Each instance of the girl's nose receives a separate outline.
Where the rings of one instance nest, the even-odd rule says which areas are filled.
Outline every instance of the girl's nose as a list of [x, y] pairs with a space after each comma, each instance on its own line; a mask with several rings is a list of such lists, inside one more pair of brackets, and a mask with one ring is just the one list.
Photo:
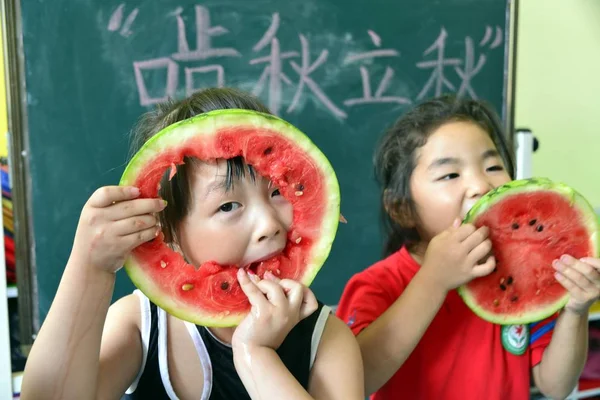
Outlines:
[[271, 238], [276, 237], [282, 234], [283, 230], [283, 226], [277, 215], [275, 211], [272, 207], [265, 207], [260, 214], [256, 216], [256, 229], [254, 235], [257, 242], [262, 242]]

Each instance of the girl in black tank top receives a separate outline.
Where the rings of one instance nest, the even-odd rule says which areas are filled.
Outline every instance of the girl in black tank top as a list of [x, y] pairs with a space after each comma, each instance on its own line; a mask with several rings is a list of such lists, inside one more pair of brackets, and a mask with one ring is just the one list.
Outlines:
[[[207, 328], [195, 325], [196, 331], [201, 342], [198, 354], [204, 371], [208, 373], [204, 380], [206, 386], [201, 400], [251, 399], [234, 367], [232, 348], [215, 337]], [[164, 367], [166, 360], [160, 360], [158, 348], [159, 335], [165, 335], [166, 329], [159, 329], [159, 313], [163, 314], [166, 312], [152, 303], [137, 290], [143, 312], [142, 317], [149, 317], [149, 338], [148, 343], [144, 343], [146, 354], [146, 361], [141, 373], [122, 400], [153, 399], [159, 400], [176, 398], [173, 392]], [[310, 372], [323, 329], [331, 309], [319, 302], [318, 309], [312, 314], [298, 323], [290, 332], [276, 352], [286, 367], [301, 385], [308, 390]]]
[[[363, 400], [364, 394], [360, 350], [349, 329], [318, 301], [310, 290], [297, 281], [279, 278], [268, 272], [262, 273], [272, 258], [285, 254], [297, 261], [309, 256], [293, 252], [299, 241], [291, 241], [292, 233], [303, 234], [303, 244], [313, 241], [320, 254], [310, 256], [307, 263], [327, 254], [331, 243], [323, 241], [294, 221], [294, 209], [275, 184], [262, 176], [241, 156], [203, 160], [190, 157], [165, 172], [159, 186], [159, 199], [140, 198], [142, 190], [134, 187], [106, 187], [94, 193], [84, 207], [68, 264], [54, 303], [30, 353], [24, 379], [23, 400], [46, 398], [76, 399], [87, 398], [174, 399], [180, 396], [207, 399], [294, 399]], [[212, 329], [217, 336], [232, 343], [223, 343], [207, 329], [174, 318], [149, 301], [139, 290], [109, 307], [116, 273], [132, 249], [154, 239], [161, 233], [165, 243], [195, 267], [211, 261], [224, 268], [210, 278], [215, 290], [242, 290], [250, 304], [250, 312], [234, 327]], [[259, 112], [243, 117], [260, 128], [268, 109], [252, 96], [237, 90], [216, 88], [199, 91], [184, 100], [167, 102], [144, 116], [134, 130], [132, 155], [165, 127], [211, 111], [229, 109], [245, 109]], [[175, 322], [172, 332], [179, 338], [187, 330], [199, 358], [203, 381], [196, 378], [196, 372], [183, 364], [194, 357], [186, 348], [191, 343], [167, 340], [167, 321]], [[206, 129], [220, 129], [227, 117], [215, 113]], [[201, 126], [192, 124], [170, 133], [186, 135]], [[216, 278], [234, 270], [238, 277], [227, 276], [226, 286]], [[287, 167], [274, 153], [271, 160], [281, 168]], [[169, 375], [169, 362], [177, 374], [174, 383]], [[315, 265], [309, 264], [307, 273], [315, 273]], [[260, 279], [254, 271], [261, 271]]]

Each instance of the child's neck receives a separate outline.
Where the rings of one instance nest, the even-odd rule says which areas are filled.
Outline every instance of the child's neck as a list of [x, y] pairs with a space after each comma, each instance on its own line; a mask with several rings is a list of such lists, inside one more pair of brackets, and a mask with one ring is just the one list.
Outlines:
[[420, 242], [412, 244], [408, 249], [409, 253], [413, 258], [420, 266], [421, 264], [422, 266], [424, 257], [428, 244], [428, 242], [420, 241]]
[[235, 330], [235, 326], [231, 328], [207, 328], [216, 338], [222, 342], [227, 344], [231, 344], [232, 340], [232, 337]]

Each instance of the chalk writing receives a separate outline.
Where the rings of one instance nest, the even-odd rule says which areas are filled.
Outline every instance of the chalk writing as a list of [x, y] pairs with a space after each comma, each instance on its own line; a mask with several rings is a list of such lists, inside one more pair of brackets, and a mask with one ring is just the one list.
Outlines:
[[477, 96], [471, 85], [472, 78], [478, 74], [486, 62], [486, 57], [484, 54], [480, 54], [476, 65], [474, 65], [474, 46], [472, 38], [466, 36], [465, 41], [465, 54], [464, 69], [457, 66], [455, 68], [456, 73], [460, 76], [462, 82], [456, 95], [461, 96], [467, 93], [473, 98], [477, 98]]
[[276, 115], [280, 115], [282, 88], [282, 81], [287, 84], [291, 84], [291, 80], [282, 70], [282, 61], [289, 58], [299, 56], [297, 52], [290, 51], [286, 52], [281, 52], [280, 43], [277, 37], [277, 33], [280, 21], [278, 13], [274, 13], [269, 27], [261, 39], [253, 47], [253, 52], [259, 52], [270, 45], [270, 52], [268, 56], [260, 57], [250, 60], [251, 65], [266, 63], [267, 64], [263, 70], [253, 91], [253, 94], [260, 95], [264, 87], [265, 81], [269, 79], [268, 102], [268, 108]]
[[[394, 75], [394, 71], [391, 67], [387, 66], [384, 74], [374, 94], [372, 93], [370, 76], [366, 66], [362, 65], [359, 68], [361, 78], [363, 93], [362, 97], [358, 98], [351, 98], [344, 101], [344, 105], [351, 106], [360, 104], [379, 103], [387, 103], [410, 104], [410, 100], [403, 97], [395, 96], [385, 96], [384, 93], [388, 88]], [[356, 61], [372, 61], [376, 58], [389, 57], [399, 57], [399, 51], [392, 49], [381, 49], [381, 39], [378, 34], [369, 29], [368, 33], [372, 42], [378, 49], [359, 53], [350, 53], [344, 60], [344, 64], [352, 63]]]
[[202, 6], [195, 5], [195, 16], [196, 48], [191, 51], [186, 36], [186, 28], [184, 20], [182, 17], [182, 8], [180, 7], [173, 12], [177, 22], [178, 51], [172, 54], [172, 58], [179, 61], [202, 60], [208, 59], [213, 57], [242, 56], [237, 50], [232, 48], [212, 48], [212, 37], [221, 36], [229, 31], [220, 25], [212, 27], [210, 25], [210, 13], [208, 9]]
[[[417, 67], [423, 69], [427, 68], [433, 70], [429, 79], [423, 88], [417, 96], [419, 100], [429, 95], [434, 96], [439, 96], [447, 89], [456, 92], [458, 96], [463, 96], [467, 94], [474, 99], [478, 97], [472, 86], [472, 80], [483, 68], [487, 60], [486, 55], [482, 53], [477, 57], [477, 61], [475, 64], [475, 47], [473, 39], [467, 35], [464, 40], [465, 46], [465, 52], [464, 61], [457, 58], [446, 58], [446, 40], [448, 35], [446, 30], [442, 27], [440, 34], [433, 44], [422, 54], [425, 56], [436, 50], [436, 56], [434, 60], [417, 62]], [[486, 30], [484, 36], [478, 46], [483, 47], [489, 43], [489, 48], [492, 49], [499, 47], [503, 40], [501, 28], [497, 26], [495, 30], [495, 36], [492, 41], [492, 36], [494, 32], [491, 26], [486, 26]], [[445, 74], [445, 67], [452, 67], [460, 79], [460, 84], [457, 91], [454, 85]]]
[[283, 60], [301, 57], [300, 65], [291, 59], [288, 63], [299, 76], [297, 87], [292, 100], [286, 111], [293, 112], [297, 107], [306, 86], [333, 115], [340, 118], [344, 118], [348, 115], [333, 103], [311, 76], [326, 60], [328, 56], [328, 50], [324, 49], [313, 63], [310, 62], [310, 43], [304, 35], [298, 34], [301, 46], [301, 52], [292, 51], [282, 52], [277, 34], [279, 28], [280, 18], [278, 13], [274, 13], [269, 27], [263, 36], [253, 48], [253, 52], [258, 52], [270, 45], [270, 54], [267, 56], [255, 58], [250, 61], [251, 65], [267, 63], [261, 74], [253, 93], [258, 96], [263, 90], [267, 79], [269, 80], [268, 103], [270, 111], [279, 116], [282, 104], [282, 82], [288, 85], [293, 83], [283, 71]]
[[320, 87], [309, 75], [325, 62], [328, 56], [328, 50], [322, 50], [318, 58], [311, 65], [309, 60], [310, 48], [309, 42], [304, 35], [299, 35], [302, 49], [301, 55], [302, 65], [298, 65], [294, 61], [290, 61], [291, 65], [298, 74], [300, 78], [296, 92], [290, 105], [287, 110], [289, 112], [293, 111], [296, 107], [303, 91], [304, 85], [306, 85], [320, 101], [331, 113], [340, 118], [346, 118], [347, 114], [333, 103]]
[[[212, 23], [211, 12], [206, 6], [195, 5], [193, 23], [186, 19], [182, 6], [166, 15], [172, 21], [177, 40], [176, 48], [168, 54], [155, 58], [133, 61], [133, 69], [140, 105], [147, 106], [173, 98], [182, 90], [187, 96], [202, 88], [211, 86], [222, 87], [227, 84], [226, 74], [232, 74], [231, 68], [247, 65], [259, 67], [248, 81], [248, 69], [244, 70], [244, 83], [252, 86], [252, 92], [263, 99], [273, 114], [300, 112], [308, 97], [320, 105], [322, 110], [339, 119], [347, 118], [350, 111], [360, 105], [375, 104], [387, 104], [406, 105], [428, 97], [438, 96], [446, 92], [453, 92], [460, 96], [478, 97], [473, 81], [486, 67], [491, 51], [501, 47], [504, 39], [502, 27], [486, 25], [480, 40], [467, 35], [460, 40], [464, 46], [457, 46], [456, 38], [449, 39], [450, 33], [443, 25], [433, 42], [422, 52], [419, 60], [402, 61], [400, 49], [384, 46], [381, 36], [373, 29], [367, 30], [370, 45], [366, 49], [344, 48], [345, 54], [334, 53], [337, 49], [312, 40], [314, 36], [308, 32], [294, 32], [292, 38], [298, 37], [298, 42], [289, 40], [289, 25], [282, 25], [280, 12], [272, 13], [269, 25], [261, 36], [252, 41], [251, 48], [241, 49], [219, 45], [219, 38], [232, 33], [222, 25]], [[112, 12], [106, 29], [126, 37], [132, 34], [132, 25], [139, 13], [137, 7], [127, 14], [124, 2]], [[350, 88], [360, 79], [361, 89], [358, 93], [337, 92], [341, 99], [327, 94], [332, 82], [338, 82], [344, 68], [352, 68], [356, 81], [344, 80]], [[412, 86], [397, 81], [396, 72], [400, 63], [414, 65], [417, 69], [428, 71], [428, 77], [421, 82], [409, 82]], [[248, 57], [246, 62], [226, 62], [226, 60]], [[330, 65], [331, 60], [341, 60], [341, 65]], [[395, 88], [401, 86], [408, 87], [401, 94]], [[286, 39], [283, 43], [279, 36], [285, 34]], [[324, 76], [328, 77], [327, 83], [319, 79]]]
[[138, 14], [139, 10], [138, 8], [135, 8], [127, 17], [123, 23], [124, 10], [125, 4], [120, 4], [118, 8], [113, 12], [109, 21], [107, 28], [109, 31], [114, 32], [120, 29], [119, 34], [124, 37], [129, 37], [132, 33], [130, 28]]
[[[136, 83], [138, 90], [141, 105], [145, 106], [163, 102], [175, 97], [178, 81], [178, 65], [169, 58], [165, 57], [141, 61], [134, 61], [133, 65]], [[167, 69], [167, 74], [166, 83], [163, 96], [157, 97], [151, 97], [146, 86], [143, 74], [144, 71], [160, 70], [158, 69]]]
[[[186, 25], [182, 16], [183, 10], [180, 6], [170, 15], [175, 17], [177, 28], [177, 39], [178, 45], [177, 52], [173, 53], [170, 58], [163, 57], [142, 61], [133, 62], [136, 82], [140, 99], [140, 104], [144, 106], [155, 104], [175, 96], [178, 87], [179, 71], [179, 64], [174, 61], [204, 61], [212, 58], [227, 57], [240, 57], [241, 55], [235, 48], [220, 47], [212, 47], [212, 38], [228, 33], [227, 29], [219, 25], [211, 27], [210, 12], [206, 7], [196, 5], [195, 10], [195, 28], [196, 48], [191, 48], [188, 42], [186, 34]], [[195, 76], [215, 73], [214, 86], [223, 87], [225, 83], [225, 68], [220, 64], [215, 63], [194, 67], [184, 67], [186, 97], [203, 87], [195, 84]], [[166, 84], [163, 95], [158, 97], [151, 97], [148, 92], [143, 72], [161, 69], [167, 68]]]
[[[464, 62], [462, 62], [463, 67], [457, 66], [454, 69], [461, 80], [461, 84], [457, 92], [458, 97], [467, 94], [471, 97], [476, 99], [478, 97], [471, 84], [473, 78], [481, 71], [487, 60], [486, 54], [480, 53], [475, 64], [475, 47], [473, 39], [468, 36], [465, 39], [465, 57]], [[489, 49], [494, 49], [500, 46], [503, 40], [502, 35], [502, 29], [496, 25], [494, 40], [489, 45]], [[479, 47], [484, 47], [491, 41], [493, 29], [489, 26], [486, 26], [486, 31], [482, 39], [479, 44]]]
[[[435, 51], [437, 52], [435, 59], [428, 61], [422, 61], [417, 63], [417, 67], [421, 69], [432, 69], [432, 74], [422, 89], [416, 97], [420, 100], [429, 95], [434, 96], [439, 96], [442, 94], [446, 87], [454, 91], [455, 89], [454, 85], [447, 79], [444, 73], [445, 68], [449, 66], [458, 66], [462, 62], [456, 58], [446, 58], [445, 50], [447, 34], [446, 30], [442, 26], [440, 34], [431, 46], [424, 51], [423, 56], [426, 56]], [[429, 93], [433, 87], [433, 93]]]
[[[491, 49], [494, 49], [500, 46], [503, 41], [502, 32], [502, 28], [496, 25], [495, 30], [495, 36], [490, 46]], [[479, 44], [481, 48], [488, 43], [492, 36], [494, 29], [488, 25], [485, 32], [484, 36]]]

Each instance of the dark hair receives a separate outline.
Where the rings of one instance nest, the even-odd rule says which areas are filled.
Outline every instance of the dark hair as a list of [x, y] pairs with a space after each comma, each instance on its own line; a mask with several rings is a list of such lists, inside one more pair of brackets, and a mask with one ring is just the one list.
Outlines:
[[[246, 109], [266, 113], [270, 113], [267, 107], [262, 104], [256, 97], [242, 91], [231, 88], [210, 88], [199, 91], [184, 99], [178, 101], [172, 100], [157, 105], [155, 109], [142, 115], [133, 130], [130, 151], [132, 156], [141, 148], [146, 141], [168, 126], [177, 122], [206, 112], [223, 109]], [[191, 195], [190, 167], [198, 163], [196, 159], [189, 157], [184, 157], [184, 164], [178, 166], [175, 176], [169, 181], [169, 171], [165, 171], [165, 175], [161, 179], [159, 195], [168, 202], [169, 206], [159, 214], [159, 220], [167, 243], [177, 243], [177, 226], [190, 210], [192, 196]], [[227, 159], [226, 188], [230, 189], [235, 178], [243, 177], [247, 171], [254, 180], [254, 172], [251, 166], [246, 165], [242, 157]]]
[[387, 238], [384, 249], [384, 255], [388, 256], [403, 246], [413, 244], [420, 239], [416, 228], [410, 224], [402, 224], [402, 216], [414, 222], [417, 217], [410, 190], [410, 180], [416, 164], [415, 151], [425, 144], [430, 134], [445, 123], [453, 121], [469, 121], [477, 124], [488, 133], [503, 160], [508, 173], [513, 177], [514, 171], [513, 156], [497, 115], [489, 105], [482, 101], [460, 98], [453, 95], [445, 95], [421, 103], [398, 119], [394, 124], [383, 136], [378, 144], [374, 156], [375, 175], [381, 187], [382, 217]]

